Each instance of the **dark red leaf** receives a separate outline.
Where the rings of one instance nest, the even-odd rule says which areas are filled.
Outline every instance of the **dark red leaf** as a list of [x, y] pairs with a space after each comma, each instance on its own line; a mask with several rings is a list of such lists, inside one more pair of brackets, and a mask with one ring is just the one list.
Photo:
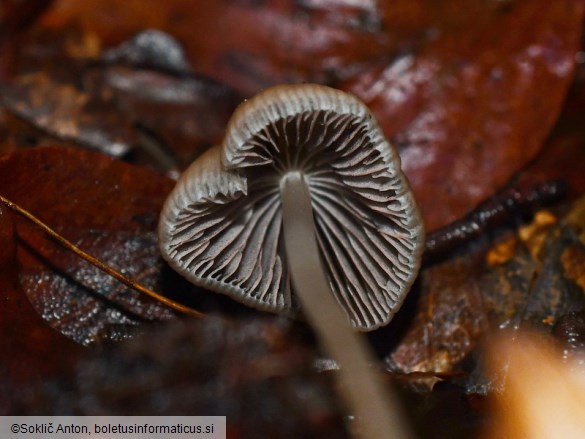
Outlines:
[[19, 285], [18, 276], [18, 266], [16, 258], [16, 232], [11, 214], [7, 207], [0, 204], [0, 356], [0, 414], [4, 414], [9, 410], [13, 400], [13, 395], [19, 392], [23, 386], [32, 384], [63, 369], [82, 354], [82, 348], [47, 325], [33, 308], [29, 300]]
[[331, 438], [347, 438], [327, 377], [317, 373], [312, 366], [315, 352], [302, 344], [286, 322], [257, 320], [232, 323], [215, 319], [202, 322], [173, 322], [139, 338], [121, 343], [102, 354], [90, 356], [77, 364], [69, 375], [24, 392], [18, 411], [25, 414], [142, 415], [164, 416], [198, 414], [227, 416], [228, 437], [255, 438], [259, 436], [274, 438], [308, 437]]
[[307, 80], [325, 82], [343, 70], [351, 70], [354, 64], [373, 58], [386, 57], [395, 38], [384, 31], [390, 28], [382, 19], [380, 9], [372, 2], [355, 3], [281, 0], [274, 2], [255, 2], [245, 1], [211, 2], [200, 0], [172, 0], [162, 3], [155, 0], [117, 2], [113, 0], [80, 2], [60, 0], [44, 19], [44, 24], [51, 27], [61, 27], [72, 22], [89, 31], [97, 33], [107, 45], [117, 44], [135, 34], [149, 28], [160, 29], [178, 38], [185, 46], [189, 61], [196, 71], [230, 85], [245, 93], [251, 94], [262, 88], [275, 83]]
[[428, 41], [389, 62], [379, 62], [364, 73], [359, 71], [354, 79], [339, 85], [361, 97], [374, 111], [385, 131], [401, 149], [402, 163], [422, 210], [428, 229], [436, 229], [458, 218], [499, 189], [538, 152], [558, 116], [562, 102], [572, 77], [575, 54], [579, 48], [584, 6], [581, 1], [569, 0], [554, 2], [540, 0], [529, 2], [505, 2], [499, 7], [487, 2], [467, 1], [455, 15], [441, 15], [430, 30]]
[[44, 20], [44, 26], [60, 26], [73, 22], [98, 35], [108, 43], [116, 43], [145, 28], [159, 28], [174, 35], [185, 45], [188, 58], [195, 70], [250, 94], [274, 83], [308, 81], [321, 82], [354, 92], [372, 108], [388, 136], [400, 147], [405, 171], [410, 180], [430, 231], [460, 217], [499, 189], [537, 153], [555, 121], [572, 76], [575, 55], [579, 48], [584, 6], [580, 0], [518, 2], [450, 1], [438, 3], [432, 0], [367, 2], [361, 3], [317, 0], [265, 2], [234, 1], [228, 2], [199, 2], [175, 0], [163, 4], [154, 1], [102, 2], [80, 2], [60, 0]]
[[[104, 155], [67, 148], [52, 147], [21, 151], [0, 158], [0, 194], [23, 207], [86, 251], [150, 287], [157, 288], [162, 280], [161, 269], [163, 265], [158, 251], [156, 229], [160, 209], [167, 193], [173, 185], [172, 181], [148, 171], [110, 159]], [[36, 310], [49, 324], [80, 343], [88, 344], [102, 339], [122, 337], [145, 320], [168, 320], [175, 314], [135, 291], [130, 291], [71, 252], [63, 249], [35, 226], [24, 220], [19, 220], [17, 230], [20, 238], [18, 252], [20, 283]]]

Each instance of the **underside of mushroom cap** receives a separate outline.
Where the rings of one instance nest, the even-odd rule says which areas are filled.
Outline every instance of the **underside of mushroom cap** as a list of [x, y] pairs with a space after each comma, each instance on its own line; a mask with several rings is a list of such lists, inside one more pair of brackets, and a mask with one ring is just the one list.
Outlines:
[[300, 172], [309, 186], [320, 255], [333, 293], [355, 328], [370, 330], [388, 323], [401, 304], [417, 274], [424, 242], [424, 228], [414, 199], [400, 167], [400, 161], [367, 108], [354, 96], [323, 86], [307, 84], [274, 87], [242, 104], [232, 116], [223, 144], [209, 151], [187, 170], [166, 202], [161, 218], [159, 229], [162, 253], [173, 267], [194, 283], [227, 294], [240, 301], [264, 310], [279, 312], [295, 310], [297, 304], [291, 290], [283, 242], [280, 185], [287, 172]]

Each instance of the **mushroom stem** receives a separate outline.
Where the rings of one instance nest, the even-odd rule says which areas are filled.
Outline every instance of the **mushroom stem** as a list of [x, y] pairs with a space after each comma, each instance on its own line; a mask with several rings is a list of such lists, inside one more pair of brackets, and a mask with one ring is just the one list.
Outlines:
[[401, 409], [378, 374], [370, 366], [374, 361], [374, 355], [359, 334], [353, 331], [344, 313], [334, 297], [324, 273], [319, 256], [315, 232], [313, 214], [309, 189], [303, 173], [297, 171], [287, 173], [281, 181], [283, 229], [286, 255], [294, 289], [302, 304], [304, 313], [316, 331], [321, 344], [324, 348], [340, 365], [339, 375], [340, 391], [348, 410], [359, 419], [359, 430], [363, 439], [382, 439], [387, 438], [402, 439], [413, 438], [403, 419]]

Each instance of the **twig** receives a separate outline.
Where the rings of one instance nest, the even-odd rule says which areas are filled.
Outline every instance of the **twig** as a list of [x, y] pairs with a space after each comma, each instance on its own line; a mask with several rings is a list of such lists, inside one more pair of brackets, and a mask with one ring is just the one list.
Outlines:
[[0, 201], [12, 210], [32, 222], [60, 244], [97, 268], [116, 279], [128, 287], [147, 295], [174, 310], [198, 318], [206, 318], [205, 314], [174, 301], [164, 296], [149, 289], [93, 256], [87, 253], [62, 236], [32, 214], [23, 208], [0, 195]]

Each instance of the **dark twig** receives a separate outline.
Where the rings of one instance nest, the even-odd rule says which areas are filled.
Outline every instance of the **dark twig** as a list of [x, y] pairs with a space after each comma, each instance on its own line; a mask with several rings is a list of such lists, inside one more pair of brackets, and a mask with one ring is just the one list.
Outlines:
[[427, 237], [424, 258], [426, 262], [437, 258], [451, 251], [457, 247], [503, 224], [513, 216], [533, 211], [538, 208], [562, 198], [567, 193], [567, 185], [562, 180], [542, 183], [528, 188], [510, 188], [503, 191], [490, 198], [464, 217], [442, 228], [431, 233]]

